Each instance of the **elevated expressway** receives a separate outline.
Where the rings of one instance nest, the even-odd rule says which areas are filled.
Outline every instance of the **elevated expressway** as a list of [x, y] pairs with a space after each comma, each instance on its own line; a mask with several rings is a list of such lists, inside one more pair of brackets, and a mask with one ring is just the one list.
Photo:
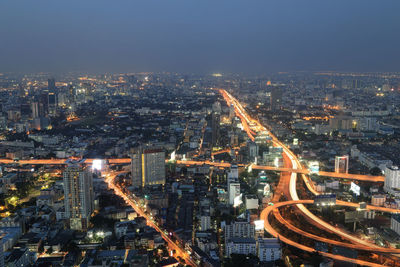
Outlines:
[[[252, 141], [255, 139], [255, 133], [262, 131], [266, 131], [271, 137], [274, 145], [282, 147], [285, 168], [280, 168], [283, 172], [273, 199], [274, 205], [267, 208], [261, 213], [261, 217], [265, 222], [265, 229], [274, 236], [279, 237], [283, 242], [308, 252], [315, 252], [315, 249], [295, 242], [285, 237], [280, 236], [270, 225], [268, 219], [269, 214], [273, 209], [276, 217], [283, 225], [287, 226], [297, 233], [319, 240], [320, 238], [299, 229], [287, 223], [280, 214], [277, 207], [283, 206], [285, 202], [279, 202], [280, 195], [284, 195], [291, 201], [290, 204], [295, 205], [305, 216], [309, 221], [320, 228], [332, 233], [334, 233], [354, 244], [344, 245], [346, 247], [350, 247], [355, 249], [387, 253], [400, 253], [400, 250], [379, 247], [374, 244], [351, 235], [342, 230], [327, 223], [309, 211], [304, 204], [311, 204], [314, 200], [300, 200], [297, 194], [296, 186], [297, 182], [297, 173], [300, 173], [302, 178], [306, 185], [307, 189], [315, 195], [319, 194], [315, 189], [312, 180], [306, 175], [310, 172], [303, 167], [294, 153], [263, 126], [257, 121], [253, 119], [249, 116], [241, 105], [234, 97], [224, 90], [220, 91], [228, 105], [233, 105], [237, 116], [241, 119], [243, 128], [247, 133]], [[329, 253], [319, 252], [323, 255], [334, 259], [358, 264], [368, 266], [382, 266], [375, 263], [345, 257]], [[348, 175], [346, 179], [356, 179], [364, 181], [377, 182], [381, 182], [385, 179], [380, 176], [376, 177], [364, 175]], [[396, 213], [400, 212], [400, 210], [380, 207], [368, 206], [368, 209], [376, 210], [384, 212]], [[340, 201], [336, 201], [338, 205], [353, 207], [357, 208], [360, 204]], [[329, 175], [330, 173], [319, 172], [320, 175], [340, 178], [344, 178], [342, 174]], [[273, 167], [257, 166], [253, 166], [254, 169], [274, 170]], [[323, 240], [327, 243], [337, 245], [337, 241], [328, 239]], [[340, 242], [342, 245], [347, 243]]]

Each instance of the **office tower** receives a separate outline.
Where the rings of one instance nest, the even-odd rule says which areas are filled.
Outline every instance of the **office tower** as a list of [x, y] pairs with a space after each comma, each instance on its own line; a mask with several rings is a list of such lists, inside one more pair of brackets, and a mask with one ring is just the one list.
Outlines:
[[271, 110], [277, 110], [281, 109], [282, 101], [282, 89], [279, 87], [272, 87], [271, 89], [270, 102], [270, 106]]
[[134, 152], [131, 157], [132, 181], [132, 185], [136, 187], [142, 187], [152, 185], [161, 185], [165, 184], [165, 153], [162, 149], [156, 148], [142, 149], [144, 148], [138, 147]]
[[87, 229], [90, 217], [94, 209], [94, 202], [93, 187], [92, 174], [88, 168], [83, 167], [83, 162], [75, 161], [70, 161], [63, 174], [64, 190], [65, 213], [70, 222], [70, 228], [76, 230], [83, 230]]
[[345, 156], [336, 156], [335, 159], [335, 172], [338, 173], [348, 173], [349, 163], [349, 156], [347, 155], [343, 155]]
[[212, 145], [215, 146], [217, 145], [219, 136], [220, 117], [220, 113], [214, 112], [212, 114], [211, 128], [212, 126]]
[[400, 169], [396, 166], [392, 166], [390, 167], [386, 167], [385, 172], [384, 170], [385, 175], [384, 186], [385, 191], [390, 192], [399, 191], [400, 189]]
[[56, 88], [55, 81], [55, 79], [54, 78], [50, 78], [49, 80], [48, 78], [48, 89], [50, 92], [54, 92]]

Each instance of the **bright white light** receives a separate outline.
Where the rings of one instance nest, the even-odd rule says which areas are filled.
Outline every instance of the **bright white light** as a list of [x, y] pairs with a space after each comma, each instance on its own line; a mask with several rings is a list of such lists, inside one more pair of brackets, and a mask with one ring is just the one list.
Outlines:
[[102, 170], [103, 161], [99, 159], [94, 159], [92, 165], [92, 169], [94, 170], [98, 170], [98, 171]]
[[257, 220], [255, 221], [254, 222], [255, 226], [255, 230], [260, 230], [264, 229], [264, 220]]
[[277, 156], [274, 160], [274, 163], [275, 167], [279, 167], [279, 159]]
[[355, 183], [351, 182], [350, 192], [351, 190], [355, 195], [359, 196], [360, 194], [360, 186], [356, 185]]
[[239, 206], [243, 203], [242, 198], [242, 194], [239, 194], [241, 195], [235, 197], [234, 200], [234, 205], [233, 205], [235, 208]]

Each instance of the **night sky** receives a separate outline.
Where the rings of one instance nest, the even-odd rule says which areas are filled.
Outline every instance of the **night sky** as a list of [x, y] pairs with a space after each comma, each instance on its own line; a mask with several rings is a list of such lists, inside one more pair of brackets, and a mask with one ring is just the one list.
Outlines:
[[158, 1], [112, 0], [0, 0], [0, 71], [35, 72], [41, 71], [59, 73], [71, 71], [96, 72], [167, 71], [202, 73], [227, 72], [262, 73], [284, 71], [313, 71], [317, 70], [358, 71], [400, 71], [400, 0], [394, 0], [228, 0], [162, 0]]

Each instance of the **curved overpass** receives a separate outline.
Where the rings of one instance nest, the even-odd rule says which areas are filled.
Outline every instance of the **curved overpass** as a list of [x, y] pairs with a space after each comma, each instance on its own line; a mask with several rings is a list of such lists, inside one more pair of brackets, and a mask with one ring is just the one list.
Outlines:
[[[287, 244], [308, 252], [317, 252], [314, 248], [298, 243], [280, 234], [273, 228], [269, 222], [268, 218], [271, 212], [280, 207], [291, 205], [296, 205], [313, 204], [314, 200], [290, 200], [292, 201], [281, 202], [277, 203], [272, 206], [269, 206], [263, 210], [260, 216], [264, 221], [264, 227], [270, 234], [279, 239]], [[361, 265], [368, 266], [382, 266], [382, 265], [370, 262], [357, 259], [350, 258], [330, 253], [318, 251], [321, 255], [337, 260], [344, 261]], [[382, 248], [379, 247], [379, 249], [375, 249], [374, 252], [396, 253], [400, 253], [400, 249]], [[357, 249], [365, 250], [365, 246], [359, 245], [355, 245]], [[353, 204], [346, 205], [347, 202], [342, 205], [354, 208]], [[307, 232], [305, 236], [312, 238], [312, 235], [308, 236]], [[373, 207], [374, 209], [379, 207]]]

